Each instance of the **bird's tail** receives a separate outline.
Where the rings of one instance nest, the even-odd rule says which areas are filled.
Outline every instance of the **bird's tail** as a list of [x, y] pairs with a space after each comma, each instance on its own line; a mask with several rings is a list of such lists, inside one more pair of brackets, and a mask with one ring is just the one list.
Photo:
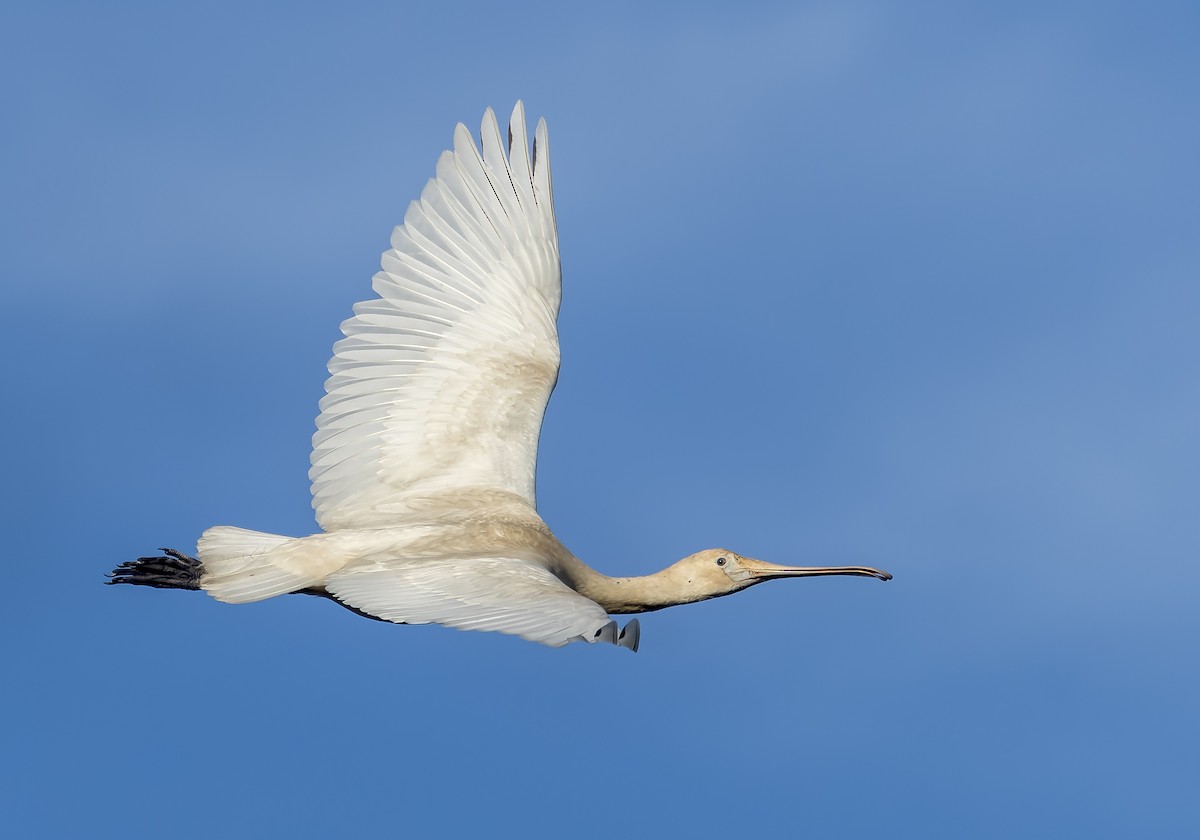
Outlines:
[[120, 564], [109, 576], [108, 584], [128, 584], [165, 588], [206, 591], [219, 600], [231, 603], [245, 603], [302, 590], [314, 584], [308, 577], [280, 568], [278, 549], [293, 540], [289, 537], [225, 526], [207, 529], [199, 541], [197, 559], [171, 549], [161, 549], [164, 555], [141, 558]]
[[226, 526], [216, 526], [205, 531], [198, 543], [198, 551], [203, 570], [201, 587], [216, 599], [229, 603], [247, 603], [302, 590], [314, 583], [307, 577], [281, 568], [279, 549], [293, 540], [289, 537]]

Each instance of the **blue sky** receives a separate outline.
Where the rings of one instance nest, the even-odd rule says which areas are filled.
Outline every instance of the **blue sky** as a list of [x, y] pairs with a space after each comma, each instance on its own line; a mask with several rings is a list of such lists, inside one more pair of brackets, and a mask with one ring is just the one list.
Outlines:
[[[1187, 837], [1200, 830], [1197, 517], [1200, 408], [1200, 108], [1194, 3], [958, 4], [830, 2], [734, 5], [400, 4], [8, 4], [0, 19], [2, 323], [7, 357], [7, 505], [2, 819], [14, 836], [627, 836], [1008, 837]], [[563, 374], [547, 415], [539, 468], [539, 509], [574, 553], [609, 574], [643, 574], [711, 545], [778, 562], [875, 564], [896, 574], [889, 585], [853, 578], [787, 582], [645, 617], [641, 653], [577, 645], [556, 651], [492, 634], [384, 626], [300, 597], [232, 608], [196, 594], [99, 586], [105, 570], [162, 545], [190, 550], [202, 529], [220, 523], [298, 535], [314, 531], [306, 477], [309, 443], [331, 343], [459, 120], [474, 128], [487, 104], [506, 114], [518, 97], [550, 123], [564, 277]]]

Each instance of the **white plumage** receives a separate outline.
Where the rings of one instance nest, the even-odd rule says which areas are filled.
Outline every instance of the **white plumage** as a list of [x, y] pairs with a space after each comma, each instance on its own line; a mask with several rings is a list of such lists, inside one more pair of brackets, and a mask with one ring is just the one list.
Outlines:
[[547, 134], [544, 121], [536, 129], [534, 166], [529, 161], [522, 105], [518, 104], [510, 124], [511, 152], [507, 156], [493, 112], [484, 116], [482, 158], [463, 125], [455, 131], [455, 151], [442, 153], [436, 172], [395, 232], [372, 286], [379, 297], [354, 306], [355, 316], [341, 324], [346, 338], [336, 344], [315, 433], [311, 475], [317, 520], [325, 530], [390, 526], [430, 495], [479, 488], [511, 492], [533, 504], [537, 446], [543, 414], [558, 373], [559, 350], [555, 323], [561, 296], [557, 235], [551, 199]]
[[536, 456], [542, 418], [560, 366], [556, 321], [562, 293], [545, 121], [538, 122], [531, 162], [522, 103], [516, 104], [506, 142], [490, 108], [482, 122], [482, 156], [464, 125], [456, 127], [453, 150], [440, 155], [435, 174], [394, 232], [372, 285], [378, 297], [356, 305], [335, 348], [313, 442], [310, 476], [318, 524], [335, 537], [289, 540], [220, 526], [206, 531], [199, 544], [203, 588], [222, 601], [248, 602], [321, 585], [342, 602], [384, 620], [508, 632], [551, 645], [589, 636], [610, 621], [603, 609], [568, 588], [542, 565], [514, 556], [527, 540], [518, 528], [500, 556], [476, 556], [479, 549], [445, 534], [469, 526], [453, 513], [471, 508], [472, 497], [484, 513], [496, 513], [498, 499], [518, 524], [532, 525]]
[[863, 567], [779, 567], [717, 548], [699, 552], [652, 576], [608, 578], [582, 563], [557, 540], [535, 512], [536, 450], [543, 416], [560, 367], [556, 320], [562, 294], [546, 122], [538, 121], [530, 160], [523, 107], [518, 101], [505, 139], [490, 108], [481, 127], [482, 155], [461, 123], [419, 200], [411, 204], [372, 283], [376, 297], [356, 305], [334, 352], [313, 440], [310, 475], [316, 518], [324, 532], [299, 539], [223, 526], [207, 529], [198, 543], [199, 562], [177, 552], [121, 564], [109, 582], [204, 590], [222, 602], [244, 603], [296, 592], [329, 597], [367, 616], [404, 624], [437, 623], [462, 629], [493, 630], [554, 646], [576, 640], [617, 642], [636, 651], [640, 632], [635, 619], [620, 634], [608, 614], [642, 612], [723, 595], [771, 578], [823, 574], [891, 575]]

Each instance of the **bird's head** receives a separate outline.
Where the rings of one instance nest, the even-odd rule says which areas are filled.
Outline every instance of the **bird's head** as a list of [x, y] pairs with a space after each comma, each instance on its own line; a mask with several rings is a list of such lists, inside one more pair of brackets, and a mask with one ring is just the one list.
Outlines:
[[806, 567], [778, 565], [742, 556], [726, 549], [708, 549], [686, 557], [667, 570], [678, 588], [702, 600], [733, 593], [768, 580], [825, 575], [851, 575], [871, 577], [886, 581], [892, 578], [891, 574], [868, 567], [848, 566], [826, 567]]

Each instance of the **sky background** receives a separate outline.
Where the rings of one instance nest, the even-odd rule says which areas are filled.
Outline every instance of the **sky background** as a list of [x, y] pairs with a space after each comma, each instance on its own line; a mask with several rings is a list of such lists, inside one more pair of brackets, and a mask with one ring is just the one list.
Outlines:
[[[340, 4], [9, 2], [0, 15], [0, 334], [5, 356], [5, 518], [0, 823], [9, 837], [495, 836], [1194, 837], [1200, 832], [1200, 565], [1200, 336], [1200, 10], [1194, 3]], [[368, 292], [379, 255], [461, 120], [475, 131], [486, 105], [506, 116], [517, 97], [549, 120], [563, 267], [562, 378], [548, 410], [538, 471], [540, 512], [574, 553], [608, 574], [644, 574], [712, 545], [781, 563], [878, 565], [896, 575], [888, 585], [855, 577], [791, 581], [644, 617], [641, 653], [585, 644], [554, 650], [499, 635], [371, 623], [311, 598], [230, 607], [198, 594], [99, 585], [113, 565], [166, 545], [190, 551], [204, 528], [220, 523], [301, 536], [314, 531], [306, 474], [314, 418], [337, 325]]]

